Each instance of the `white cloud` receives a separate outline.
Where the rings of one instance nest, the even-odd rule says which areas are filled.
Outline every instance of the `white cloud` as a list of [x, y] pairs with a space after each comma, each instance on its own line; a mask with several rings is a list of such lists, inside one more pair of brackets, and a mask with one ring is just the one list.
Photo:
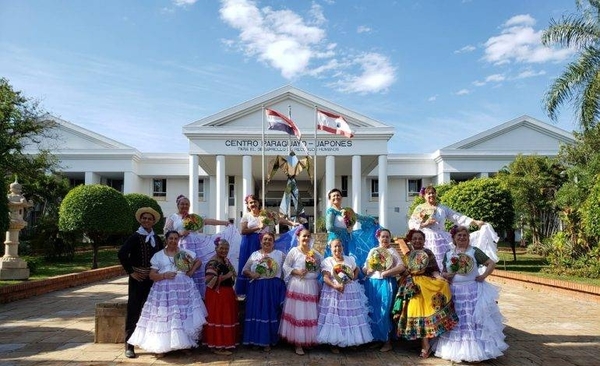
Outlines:
[[474, 87], [475, 86], [479, 86], [478, 87], [486, 85], [486, 83], [485, 82], [476, 80], [476, 81], [473, 82]]
[[500, 82], [505, 80], [506, 78], [504, 75], [500, 74], [494, 74], [486, 77], [485, 81], [488, 82]]
[[378, 53], [367, 53], [354, 58], [353, 63], [359, 66], [361, 70], [360, 75], [350, 75], [346, 76], [336, 84], [339, 90], [345, 92], [355, 92], [363, 94], [385, 91], [392, 85], [395, 80], [395, 69], [391, 64], [388, 58]]
[[458, 50], [455, 50], [454, 53], [456, 54], [472, 52], [473, 51], [477, 48], [471, 45], [467, 45]]
[[496, 65], [501, 65], [509, 63], [534, 63], [555, 62], [564, 60], [571, 55], [574, 51], [569, 49], [556, 49], [543, 46], [541, 42], [541, 35], [543, 31], [536, 31], [533, 27], [535, 24], [535, 19], [528, 15], [517, 15], [507, 20], [502, 26], [501, 34], [490, 38], [485, 43], [485, 51], [484, 60]]
[[[373, 52], [359, 52], [358, 56], [340, 56], [346, 52], [338, 50], [338, 44], [327, 41], [325, 28], [321, 26], [327, 22], [321, 6], [313, 3], [306, 19], [289, 9], [277, 10], [270, 7], [259, 8], [254, 0], [221, 0], [220, 17], [229, 26], [239, 31], [238, 40], [224, 40], [223, 44], [233, 48], [236, 47], [249, 57], [253, 57], [280, 71], [282, 76], [288, 80], [308, 75], [314, 77], [335, 79], [327, 84], [344, 92], [371, 93], [386, 91], [396, 79], [395, 70], [386, 56]], [[364, 26], [363, 31], [370, 30]]]
[[461, 95], [465, 95], [470, 94], [470, 91], [467, 89], [462, 89], [455, 93], [455, 94], [460, 96]]
[[438, 95], [433, 95], [435, 96], [432, 96], [428, 98], [428, 102], [433, 102], [437, 100]]
[[539, 76], [545, 75], [546, 73], [546, 71], [542, 70], [536, 72], [536, 71], [529, 69], [519, 73], [516, 77], [516, 79], [521, 79]]
[[371, 28], [367, 27], [369, 26], [364, 26], [362, 25], [357, 27], [357, 33], [369, 33], [371, 32]]
[[189, 6], [194, 4], [199, 0], [172, 0], [174, 5], [177, 6], [182, 7]]

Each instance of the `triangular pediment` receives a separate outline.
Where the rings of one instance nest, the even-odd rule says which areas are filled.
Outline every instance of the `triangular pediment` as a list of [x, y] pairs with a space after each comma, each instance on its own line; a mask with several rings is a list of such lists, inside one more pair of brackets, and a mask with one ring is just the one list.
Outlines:
[[516, 151], [556, 151], [561, 144], [571, 144], [575, 142], [571, 133], [538, 120], [529, 116], [524, 115], [481, 133], [443, 148], [442, 151], [456, 150], [509, 152]]
[[91, 151], [104, 150], [112, 152], [132, 152], [137, 150], [133, 147], [129, 146], [64, 120], [50, 115], [44, 117], [55, 122], [57, 126], [51, 131], [52, 139], [48, 141], [43, 141], [40, 146], [44, 148], [49, 148], [53, 150], [65, 152], [74, 150], [85, 151]]
[[189, 124], [183, 127], [183, 132], [188, 138], [200, 134], [208, 135], [228, 133], [243, 134], [247, 133], [255, 135], [262, 133], [263, 113], [264, 108], [272, 109], [287, 116], [291, 115], [291, 119], [295, 122], [302, 134], [313, 134], [315, 130], [315, 108], [343, 116], [354, 131], [363, 131], [369, 134], [375, 133], [382, 134], [388, 133], [393, 136], [394, 129], [375, 120], [330, 102], [326, 100], [291, 86], [285, 86], [245, 102]]

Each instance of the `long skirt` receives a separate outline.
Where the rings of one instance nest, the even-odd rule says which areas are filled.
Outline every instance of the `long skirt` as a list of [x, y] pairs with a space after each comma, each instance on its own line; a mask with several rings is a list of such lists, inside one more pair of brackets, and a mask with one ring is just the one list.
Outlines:
[[237, 339], [239, 325], [238, 312], [239, 314], [237, 299], [233, 287], [228, 286], [216, 289], [206, 288], [205, 301], [208, 312], [207, 323], [204, 328], [203, 344], [210, 348], [233, 348], [239, 343]]
[[508, 346], [504, 341], [503, 329], [504, 329], [503, 319], [496, 301], [498, 297], [498, 288], [486, 282], [469, 281], [452, 284], [452, 291], [457, 313], [459, 317], [459, 324], [452, 330], [440, 336], [436, 348], [435, 356], [455, 362], [465, 361], [470, 362], [476, 362], [496, 358], [503, 355]]
[[397, 332], [398, 336], [410, 340], [425, 338], [433, 338], [441, 335], [455, 327], [458, 322], [458, 317], [455, 310], [448, 282], [424, 276], [412, 276], [403, 278], [399, 289], [394, 312], [399, 317]]
[[191, 278], [179, 272], [174, 279], [154, 282], [135, 329], [128, 343], [139, 347], [147, 351], [155, 353], [164, 353], [180, 349], [186, 349], [197, 347], [203, 326], [206, 322], [207, 311], [203, 301]]
[[257, 279], [248, 285], [246, 301], [246, 307], [243, 337], [243, 344], [260, 346], [264, 347], [274, 345], [279, 341], [278, 332], [285, 294], [285, 284], [281, 278], [272, 278], [270, 279]]
[[380, 279], [372, 278], [367, 278], [364, 283], [365, 293], [369, 303], [369, 314], [371, 322], [371, 330], [375, 341], [387, 342], [390, 338], [391, 333], [393, 328], [392, 317], [391, 313], [397, 289], [397, 283], [394, 277]]
[[235, 291], [238, 296], [243, 296], [247, 294], [247, 289], [249, 281], [247, 277], [243, 275], [243, 268], [251, 254], [256, 251], [260, 249], [260, 241], [258, 233], [250, 233], [252, 234], [243, 235], [240, 246], [238, 266], [237, 272], [238, 276], [236, 279], [235, 287]]
[[318, 303], [320, 288], [319, 283], [317, 279], [299, 278], [293, 275], [288, 284], [279, 331], [281, 338], [292, 344], [299, 346], [311, 346], [317, 344]]
[[361, 286], [356, 280], [346, 284], [343, 292], [340, 292], [327, 285], [323, 286], [319, 303], [319, 314], [317, 340], [320, 343], [343, 347], [355, 346], [371, 342], [373, 338], [369, 321], [368, 310], [368, 301]]
[[421, 229], [425, 235], [425, 242], [424, 247], [431, 250], [434, 254], [439, 268], [442, 270], [443, 268], [443, 262], [445, 253], [453, 248], [454, 246], [452, 242], [452, 239], [449, 233], [445, 231], [436, 231], [426, 228]]
[[198, 269], [193, 275], [193, 279], [202, 297], [204, 297], [206, 288], [205, 279], [205, 265], [215, 254], [215, 246], [211, 236], [193, 232], [188, 235], [180, 239], [179, 244], [180, 248], [189, 250], [195, 253], [197, 258], [199, 258], [202, 262], [201, 266]]

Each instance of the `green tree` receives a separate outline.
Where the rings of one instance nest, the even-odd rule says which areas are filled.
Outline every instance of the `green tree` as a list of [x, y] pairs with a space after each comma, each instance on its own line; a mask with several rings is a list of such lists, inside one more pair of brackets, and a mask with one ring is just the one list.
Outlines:
[[[18, 175], [19, 182], [23, 185], [23, 194], [29, 198], [32, 193], [32, 182], [52, 171], [58, 167], [57, 159], [51, 154], [50, 146], [45, 146], [41, 143], [55, 137], [54, 128], [57, 124], [51, 119], [45, 117], [46, 113], [42, 109], [37, 101], [27, 98], [19, 91], [15, 91], [6, 78], [0, 78], [0, 174], [3, 178], [2, 186], [4, 191], [8, 191], [8, 185]], [[0, 200], [0, 215], [7, 210], [7, 204], [5, 200]], [[0, 219], [0, 229], [4, 231], [5, 219]]]
[[544, 98], [544, 104], [550, 118], [556, 120], [558, 109], [562, 104], [568, 101], [573, 102], [578, 118], [580, 126], [585, 131], [593, 127], [600, 116], [600, 0], [577, 0], [576, 2], [579, 13], [564, 16], [559, 20], [552, 19], [549, 26], [542, 34], [542, 43], [547, 46], [555, 45], [577, 49], [578, 56], [574, 61], [567, 65], [566, 70], [553, 83]]
[[509, 230], [513, 228], [515, 219], [513, 200], [509, 190], [504, 187], [501, 182], [493, 178], [480, 178], [466, 181], [455, 185], [444, 194], [441, 202], [456, 211], [473, 218], [484, 221], [492, 225], [497, 232], [501, 233]]
[[144, 207], [150, 207], [154, 209], [161, 215], [161, 219], [155, 224], [154, 228], [154, 232], [159, 235], [163, 233], [164, 226], [166, 221], [161, 207], [155, 199], [147, 195], [136, 193], [132, 193], [126, 194], [124, 196], [128, 203], [130, 208], [130, 212], [131, 232], [136, 231], [140, 225], [135, 218], [135, 214], [138, 209]]
[[105, 243], [110, 235], [123, 234], [131, 230], [131, 213], [128, 202], [120, 192], [108, 186], [96, 184], [97, 185], [81, 185], [71, 190], [62, 201], [59, 212], [59, 230], [69, 233], [83, 233], [92, 241], [93, 253], [92, 269], [98, 268], [97, 255], [99, 246]]
[[[9, 211], [6, 199], [2, 200], [3, 204], [0, 204], [0, 232], [4, 233], [8, 230], [9, 226]], [[3, 176], [0, 175], [0, 185], [3, 187], [7, 187], [6, 183]]]
[[504, 186], [510, 190], [514, 203], [516, 213], [523, 221], [530, 233], [534, 244], [540, 244], [542, 240], [549, 237], [558, 231], [560, 227], [559, 213], [555, 203], [555, 195], [565, 181], [564, 173], [564, 167], [555, 159], [533, 155], [528, 156], [518, 155], [512, 163], [498, 174], [497, 179], [503, 182]]

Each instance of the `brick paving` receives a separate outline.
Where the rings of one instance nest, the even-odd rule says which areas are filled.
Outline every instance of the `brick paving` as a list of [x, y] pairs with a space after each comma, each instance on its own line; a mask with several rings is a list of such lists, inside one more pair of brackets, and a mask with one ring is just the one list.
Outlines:
[[[215, 356], [204, 348], [194, 349], [191, 355], [185, 355], [181, 352], [173, 352], [158, 360], [152, 355], [137, 349], [138, 359], [128, 359], [123, 357], [123, 344], [94, 344], [95, 308], [96, 303], [126, 300], [127, 281], [124, 276], [87, 285], [54, 292], [6, 304], [0, 306], [0, 365], [6, 366], [53, 365], [170, 365], [191, 364], [228, 365], [374, 365], [450, 365], [450, 362], [433, 357], [423, 360], [418, 357], [419, 347], [418, 342], [395, 342], [393, 352], [382, 353], [367, 346], [342, 351], [339, 355], [334, 355], [325, 347], [318, 347], [308, 351], [304, 357], [295, 355], [291, 346], [283, 344], [266, 353], [241, 346], [231, 356]], [[557, 292], [493, 280], [502, 288], [499, 304], [506, 319], [505, 333], [510, 347], [503, 357], [481, 363], [485, 365], [554, 365], [561, 366], [584, 365], [600, 365], [600, 302], [583, 300]]]

